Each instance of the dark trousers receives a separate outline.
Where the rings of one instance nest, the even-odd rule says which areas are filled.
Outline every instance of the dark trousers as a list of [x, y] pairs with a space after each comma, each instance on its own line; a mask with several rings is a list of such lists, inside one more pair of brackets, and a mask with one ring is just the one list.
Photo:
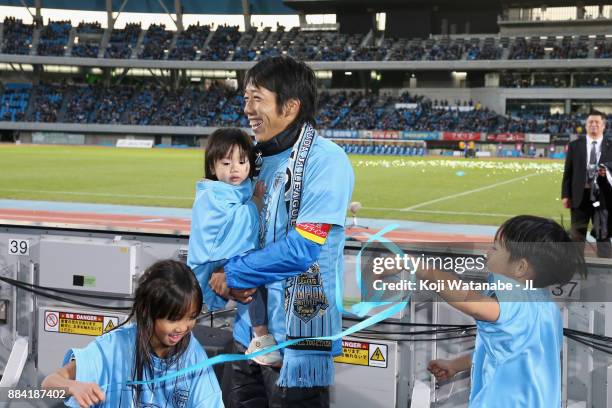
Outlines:
[[258, 287], [256, 292], [252, 296], [253, 300], [248, 304], [248, 308], [249, 316], [251, 323], [251, 327], [259, 326], [263, 326], [268, 324], [267, 315], [267, 288], [264, 286], [261, 287]]
[[[276, 383], [280, 370], [275, 368], [259, 365], [251, 361], [238, 361], [226, 364], [226, 371], [224, 375], [223, 387], [224, 403], [229, 408], [329, 408], [329, 387], [302, 388], [298, 387], [278, 387]], [[234, 341], [234, 353], [243, 354], [246, 350], [243, 346]]]
[[[592, 220], [595, 209], [590, 198], [591, 189], [584, 189], [583, 197], [579, 208], [571, 208], [571, 235], [576, 242], [585, 243], [589, 222]], [[610, 239], [598, 239], [596, 243], [597, 245], [597, 257], [608, 258], [612, 257], [612, 247], [610, 243]]]

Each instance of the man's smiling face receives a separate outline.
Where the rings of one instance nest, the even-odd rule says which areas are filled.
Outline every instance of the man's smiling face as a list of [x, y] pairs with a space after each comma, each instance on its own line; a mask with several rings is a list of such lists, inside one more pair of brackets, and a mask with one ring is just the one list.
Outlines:
[[277, 94], [263, 87], [258, 87], [250, 83], [246, 87], [244, 95], [245, 104], [244, 107], [244, 112], [249, 120], [249, 124], [255, 136], [257, 142], [262, 143], [270, 140], [288, 127], [295, 119], [295, 115], [287, 114], [277, 103]]

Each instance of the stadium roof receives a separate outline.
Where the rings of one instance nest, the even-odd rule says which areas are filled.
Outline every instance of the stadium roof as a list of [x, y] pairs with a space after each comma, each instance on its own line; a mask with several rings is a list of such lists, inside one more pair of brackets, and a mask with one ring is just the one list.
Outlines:
[[[506, 6], [510, 8], [520, 7], [529, 8], [540, 8], [544, 2], [547, 7], [576, 7], [576, 0], [547, 0], [543, 2], [542, 0], [469, 0], [465, 1], [451, 0], [334, 0], [283, 0], [285, 5], [307, 13], [324, 13], [349, 10], [354, 12], [364, 10], [370, 10], [381, 11], [397, 9], [409, 9], [415, 7], [456, 7], [460, 8], [479, 7], [486, 6], [492, 8]], [[597, 5], [604, 5], [609, 4], [609, 0], [584, 0], [584, 6]]]
[[[226, 0], [220, 1], [204, 0], [181, 0], [184, 14], [243, 14], [242, 0]], [[42, 8], [94, 11], [106, 11], [106, 0], [40, 0]], [[132, 0], [128, 0], [123, 11], [139, 13], [164, 13], [167, 11], [160, 5], [161, 1], [169, 12], [175, 12], [175, 0]], [[285, 6], [282, 0], [249, 0], [251, 14], [296, 14], [296, 11]], [[0, 0], [0, 5], [5, 6], [23, 7], [25, 3], [29, 7], [35, 7], [35, 0]], [[113, 11], [119, 10], [124, 0], [112, 0]]]

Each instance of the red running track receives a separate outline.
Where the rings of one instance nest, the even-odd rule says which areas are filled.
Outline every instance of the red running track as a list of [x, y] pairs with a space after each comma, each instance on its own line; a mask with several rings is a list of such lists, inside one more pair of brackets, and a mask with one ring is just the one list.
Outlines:
[[[0, 209], [0, 225], [9, 226], [32, 226], [52, 228], [63, 228], [108, 231], [140, 233], [150, 233], [168, 235], [188, 235], [190, 230], [190, 218], [127, 215], [52, 211], [5, 209]], [[422, 232], [398, 229], [385, 234], [386, 238], [396, 243], [419, 242], [451, 242], [455, 243], [468, 242], [491, 242], [493, 237], [486, 235], [473, 235], [442, 233]], [[357, 240], [364, 241], [371, 234], [375, 234], [378, 229], [347, 228], [346, 235]]]

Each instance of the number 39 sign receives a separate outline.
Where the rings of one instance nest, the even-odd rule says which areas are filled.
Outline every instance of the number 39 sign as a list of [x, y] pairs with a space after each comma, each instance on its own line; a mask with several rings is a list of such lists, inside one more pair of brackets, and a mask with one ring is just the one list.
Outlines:
[[28, 240], [14, 239], [9, 239], [8, 244], [8, 255], [29, 255], [29, 250], [30, 246]]

